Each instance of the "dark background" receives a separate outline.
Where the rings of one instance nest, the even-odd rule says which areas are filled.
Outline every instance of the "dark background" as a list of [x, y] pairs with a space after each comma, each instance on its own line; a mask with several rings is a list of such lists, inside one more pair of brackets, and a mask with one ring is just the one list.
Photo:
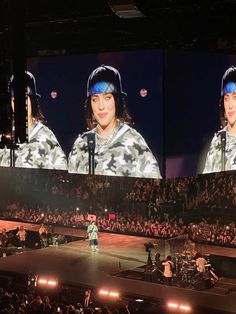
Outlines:
[[165, 140], [166, 148], [166, 176], [169, 177], [194, 175], [202, 172], [207, 149], [213, 136], [220, 128], [220, 123], [219, 104], [221, 88], [221, 79], [226, 69], [232, 65], [236, 65], [236, 56], [219, 53], [212, 53], [181, 51], [166, 51], [165, 64], [165, 129], [166, 136]]

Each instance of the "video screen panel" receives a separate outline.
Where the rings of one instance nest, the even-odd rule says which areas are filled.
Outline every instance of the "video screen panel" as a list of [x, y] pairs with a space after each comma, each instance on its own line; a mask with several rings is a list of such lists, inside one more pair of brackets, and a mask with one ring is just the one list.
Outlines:
[[[68, 170], [67, 164], [78, 136], [88, 131], [88, 115], [85, 119], [85, 102], [88, 97], [91, 101], [86, 103], [87, 109], [90, 108], [90, 118], [92, 111], [92, 99], [96, 93], [113, 92], [112, 88], [124, 95], [125, 104], [131, 118], [129, 126], [140, 134], [145, 142], [145, 150], [141, 149], [132, 142], [127, 142], [133, 135], [127, 137], [125, 143], [115, 142], [115, 151], [107, 143], [117, 130], [118, 125], [114, 125], [114, 130], [105, 137], [95, 138], [95, 147], [108, 146], [107, 152], [100, 159], [96, 160], [97, 151], [95, 149], [95, 174], [102, 175], [159, 178], [168, 178], [188, 176], [204, 173], [228, 170], [235, 170], [233, 145], [236, 143], [228, 138], [228, 132], [218, 132], [229, 128], [225, 116], [224, 105], [219, 106], [222, 92], [221, 84], [224, 73], [230, 68], [230, 83], [226, 77], [224, 88], [229, 88], [232, 93], [236, 82], [234, 67], [236, 63], [236, 56], [223, 54], [177, 50], [142, 50], [134, 51], [85, 54], [70, 56], [52, 56], [32, 58], [27, 60], [27, 70], [35, 76], [36, 93], [40, 94], [39, 102], [46, 121], [46, 125], [52, 133], [49, 141], [44, 140], [51, 147], [57, 147], [57, 142], [65, 157], [66, 166], [61, 162], [63, 158], [60, 154], [58, 159], [52, 154], [52, 166], [44, 167], [44, 162], [48, 157], [39, 152], [22, 155], [27, 161], [30, 167], [37, 161], [37, 168]], [[70, 173], [89, 174], [89, 165], [88, 136], [82, 142], [82, 155], [77, 154], [78, 150], [74, 149], [74, 164], [68, 169]], [[101, 82], [100, 73], [105, 64], [106, 71], [109, 67], [113, 73], [113, 80], [111, 85], [97, 86], [97, 76]], [[215, 145], [220, 147], [215, 156], [209, 146], [216, 133], [219, 138]], [[135, 154], [143, 155], [138, 172], [131, 171], [135, 163]], [[158, 161], [158, 172], [152, 172], [152, 160]], [[121, 146], [128, 148], [129, 154], [119, 155]], [[226, 137], [223, 158], [222, 155], [222, 135]], [[145, 154], [146, 146], [154, 157]], [[0, 166], [5, 166], [4, 159], [0, 156]], [[99, 125], [98, 121], [94, 118], [92, 127]], [[231, 121], [234, 117], [234, 110], [230, 110]], [[116, 168], [116, 159], [119, 159], [119, 166]], [[121, 106], [116, 108], [123, 108], [124, 103], [120, 102]], [[122, 115], [118, 124], [124, 120]], [[21, 166], [27, 168], [27, 163]], [[212, 153], [207, 157], [210, 149]], [[100, 121], [104, 118], [102, 113]], [[107, 78], [105, 74], [105, 84]], [[234, 123], [229, 124], [233, 127]], [[76, 168], [75, 164], [80, 166]]]
[[[222, 160], [221, 132], [227, 124], [227, 120], [222, 105], [220, 110], [221, 86], [223, 74], [232, 66], [236, 64], [236, 56], [224, 54], [169, 50], [165, 52], [165, 90], [164, 94], [165, 112], [165, 136], [166, 170], [166, 178], [190, 176], [202, 173], [215, 172], [227, 170], [235, 170], [233, 147], [228, 147], [230, 139], [226, 138], [226, 143], [224, 155]], [[231, 71], [233, 73], [230, 79], [235, 87], [236, 78], [235, 71]], [[210, 144], [215, 134], [217, 134], [213, 144], [210, 150]], [[235, 109], [230, 109], [230, 115], [234, 115]], [[207, 155], [209, 150], [209, 154], [207, 164], [206, 161]], [[230, 92], [235, 92], [232, 86]]]
[[[159, 178], [163, 176], [164, 167], [163, 148], [163, 70], [162, 51], [156, 50], [145, 50], [145, 51], [84, 54], [72, 56], [48, 57], [31, 58], [27, 60], [27, 70], [34, 76], [41, 109], [47, 126], [55, 137], [67, 159], [68, 159], [78, 135], [88, 131], [88, 127], [85, 117], [85, 101], [88, 95], [92, 101], [95, 94], [112, 93], [114, 88], [123, 93], [127, 94], [124, 98], [131, 122], [129, 126], [141, 135], [131, 131], [132, 136], [137, 136], [140, 146], [126, 141], [117, 146], [115, 151], [109, 151], [112, 157], [105, 155], [97, 163], [96, 156], [97, 152], [95, 147], [95, 174], [130, 176], [137, 177], [150, 177]], [[94, 86], [97, 82], [95, 76], [95, 83], [87, 88], [88, 79], [94, 70], [103, 65], [107, 66], [113, 73], [111, 85], [100, 86], [98, 92]], [[88, 157], [87, 143], [85, 139], [82, 149], [84, 155], [77, 159], [77, 163]], [[89, 169], [87, 164], [82, 173], [87, 174]], [[120, 157], [120, 152], [125, 145], [127, 149]], [[116, 158], [120, 160], [119, 171], [116, 165]], [[153, 164], [158, 161], [158, 174], [154, 165], [153, 171]], [[137, 171], [133, 170], [136, 163], [140, 167]], [[123, 121], [121, 117], [116, 123], [120, 125]], [[77, 173], [76, 167], [68, 172]], [[137, 155], [142, 157], [136, 162]], [[94, 126], [100, 123], [96, 119]], [[47, 142], [47, 133], [43, 138]], [[100, 161], [100, 169], [96, 170]], [[91, 109], [93, 119], [95, 114]], [[100, 114], [100, 120], [105, 118]], [[60, 166], [61, 160], [56, 160]], [[123, 101], [119, 106], [123, 108]], [[60, 170], [66, 168], [58, 166]], [[93, 110], [91, 102], [89, 107]], [[114, 74], [115, 69], [119, 72]], [[28, 166], [35, 168], [32, 164]], [[107, 111], [104, 117], [107, 118]], [[105, 74], [105, 84], [107, 79]], [[111, 158], [110, 163], [107, 158]], [[43, 167], [43, 160], [41, 166]]]

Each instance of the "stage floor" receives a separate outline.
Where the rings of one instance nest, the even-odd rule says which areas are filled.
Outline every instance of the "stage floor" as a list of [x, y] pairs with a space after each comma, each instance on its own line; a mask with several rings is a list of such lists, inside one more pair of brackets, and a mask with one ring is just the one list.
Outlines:
[[[128, 270], [139, 271], [146, 264], [147, 258], [147, 253], [143, 244], [149, 242], [153, 239], [148, 238], [106, 233], [99, 232], [99, 244], [100, 250], [97, 252], [91, 252], [87, 239], [72, 242], [55, 247], [50, 247], [34, 250], [27, 250], [20, 254], [8, 256], [4, 258], [0, 258], [0, 271], [11, 272], [25, 274], [31, 272], [38, 275], [51, 275], [57, 278], [63, 284], [83, 286], [95, 290], [101, 288], [111, 289], [119, 291], [123, 295], [130, 295], [150, 299], [157, 299], [167, 300], [167, 295], [169, 300], [181, 300], [181, 302], [195, 306], [203, 306], [213, 310], [218, 310], [236, 313], [236, 283], [236, 279], [229, 279], [221, 278], [213, 288], [201, 291], [185, 288], [171, 287], [151, 282], [129, 278], [120, 277], [119, 274]], [[212, 254], [225, 256], [236, 257], [236, 249], [221, 248], [219, 247], [202, 246], [198, 249], [207, 254]], [[18, 226], [23, 225], [27, 230], [38, 231], [40, 225], [25, 223], [13, 222], [0, 220], [0, 229], [5, 228], [10, 231]], [[77, 236], [81, 237], [85, 236], [85, 231], [73, 228], [69, 228], [57, 227], [53, 229], [57, 233]], [[230, 293], [226, 292], [232, 289]]]

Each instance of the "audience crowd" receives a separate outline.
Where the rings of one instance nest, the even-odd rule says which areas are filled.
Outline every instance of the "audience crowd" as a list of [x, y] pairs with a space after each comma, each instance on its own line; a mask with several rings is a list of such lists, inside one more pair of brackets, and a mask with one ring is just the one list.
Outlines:
[[[22, 208], [19, 210], [7, 210], [1, 212], [1, 216], [7, 219], [13, 219], [23, 221], [38, 223], [44, 223], [49, 229], [51, 225], [69, 226], [86, 229], [88, 224], [89, 215], [95, 215], [98, 229], [105, 232], [119, 233], [149, 237], [154, 237], [166, 239], [182, 236], [190, 238], [196, 242], [201, 243], [205, 243], [224, 246], [229, 246], [236, 247], [236, 225], [232, 222], [226, 225], [224, 224], [220, 224], [218, 220], [214, 223], [210, 223], [203, 219], [199, 222], [185, 224], [181, 218], [177, 220], [166, 215], [162, 217], [157, 215], [146, 217], [130, 213], [116, 212], [109, 213], [107, 208], [103, 211], [94, 211], [91, 213], [80, 210], [75, 212], [67, 212], [66, 214], [50, 210], [42, 212], [42, 210], [27, 210]], [[0, 244], [3, 246], [7, 245], [6, 231], [5, 233], [4, 229], [0, 235]]]
[[[163, 238], [167, 239], [179, 236], [188, 236], [197, 242], [204, 242], [226, 246], [236, 246], [236, 227], [234, 223], [236, 219], [236, 177], [233, 171], [189, 177], [161, 180], [98, 176], [69, 175], [62, 171], [48, 171], [24, 169], [5, 169], [1, 169], [3, 179], [0, 183], [1, 202], [0, 207], [0, 216], [7, 219], [13, 219], [53, 225], [72, 226], [82, 228], [87, 228], [88, 214], [96, 215], [98, 227], [100, 231], [114, 232]], [[4, 178], [8, 179], [10, 172], [12, 180], [9, 184]], [[1, 242], [5, 242], [3, 234]]]
[[[234, 171], [189, 177], [161, 180], [98, 176], [71, 175], [61, 171], [47, 171], [35, 169], [14, 169], [2, 168], [1, 172], [0, 191], [0, 219], [13, 220], [40, 224], [39, 234], [43, 247], [49, 243], [45, 241], [45, 235], [53, 234], [53, 226], [65, 226], [86, 229], [90, 215], [96, 216], [96, 223], [100, 231], [166, 239], [170, 239], [179, 237], [189, 239], [196, 243], [208, 244], [232, 247], [236, 247], [236, 184], [236, 177]], [[60, 313], [64, 314], [79, 313], [130, 313], [128, 306], [114, 310], [104, 305], [103, 308], [84, 305], [84, 299], [79, 299], [72, 302], [65, 299], [60, 300], [46, 295], [40, 295], [32, 292], [14, 292], [0, 287], [0, 313]], [[0, 247], [14, 246], [12, 233], [3, 228], [0, 234]], [[27, 232], [20, 227], [14, 235], [23, 247], [27, 238]]]
[[[61, 293], [56, 293], [52, 295], [46, 295], [45, 293], [41, 293], [35, 291], [27, 292], [27, 288], [24, 292], [21, 292], [12, 291], [12, 289], [0, 288], [0, 313], [5, 314], [57, 314], [93, 314], [97, 313], [112, 314], [130, 314], [129, 306], [132, 309], [132, 304], [127, 303], [122, 305], [118, 303], [111, 304], [101, 303], [102, 302], [88, 300], [88, 305], [85, 297], [84, 301], [82, 297], [74, 297], [72, 302], [71, 297], [67, 297]], [[141, 313], [138, 310], [137, 313]]]
[[35, 295], [27, 292], [23, 293], [11, 292], [7, 291], [0, 287], [0, 313], [8, 314], [12, 313], [16, 314], [33, 313], [48, 313], [46, 314], [53, 313], [64, 313], [68, 314], [81, 313], [93, 313], [91, 312], [84, 312], [83, 306], [79, 303], [72, 304], [68, 304], [64, 301], [60, 302], [55, 302], [57, 301], [50, 300], [49, 296], [45, 296]]

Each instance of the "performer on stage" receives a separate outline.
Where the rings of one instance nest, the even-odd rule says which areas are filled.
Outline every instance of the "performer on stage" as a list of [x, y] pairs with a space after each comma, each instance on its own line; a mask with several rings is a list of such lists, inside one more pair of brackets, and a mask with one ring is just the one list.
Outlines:
[[16, 235], [17, 239], [18, 237], [19, 243], [22, 247], [25, 247], [25, 244], [27, 233], [24, 227], [22, 226], [20, 226], [19, 230]]
[[165, 261], [162, 262], [162, 264], [164, 267], [164, 284], [171, 286], [172, 284], [172, 278], [173, 274], [172, 270], [174, 269], [174, 263], [172, 262], [172, 258], [171, 256], [167, 256], [165, 260]]
[[97, 251], [99, 250], [98, 245], [98, 229], [96, 225], [95, 226], [95, 221], [91, 221], [87, 229], [87, 233], [89, 240], [89, 244], [92, 250], [93, 251]]
[[204, 258], [200, 252], [197, 252], [195, 257], [196, 259], [196, 265], [198, 273], [203, 274], [205, 271], [205, 267], [207, 263], [206, 259]]
[[43, 223], [40, 225], [39, 232], [39, 236], [40, 242], [42, 246], [43, 247], [47, 247], [48, 245], [48, 240], [47, 235], [48, 237], [48, 232], [46, 228]]

